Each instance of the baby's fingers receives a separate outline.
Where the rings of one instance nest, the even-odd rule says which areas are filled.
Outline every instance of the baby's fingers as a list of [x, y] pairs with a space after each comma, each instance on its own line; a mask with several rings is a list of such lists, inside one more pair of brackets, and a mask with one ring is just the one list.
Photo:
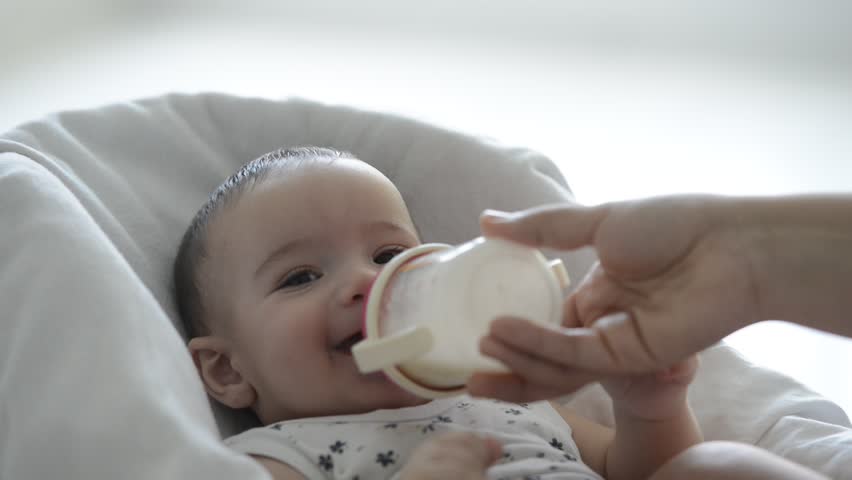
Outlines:
[[493, 464], [503, 456], [503, 446], [498, 439], [490, 437], [483, 437], [484, 443], [485, 453], [483, 457], [485, 461], [485, 466], [487, 467]]
[[485, 470], [502, 456], [503, 450], [502, 444], [494, 438], [467, 432], [452, 432], [436, 438], [435, 441], [441, 444], [440, 452], [432, 458], [436, 461], [453, 461], [452, 456], [466, 464], [477, 467], [474, 470]]
[[657, 373], [656, 376], [659, 381], [667, 383], [688, 385], [693, 380], [701, 360], [697, 355], [692, 355]]
[[596, 263], [589, 271], [574, 291], [566, 300], [563, 312], [562, 325], [569, 328], [588, 327], [609, 312], [622, 311], [638, 303], [642, 298], [617, 281]]

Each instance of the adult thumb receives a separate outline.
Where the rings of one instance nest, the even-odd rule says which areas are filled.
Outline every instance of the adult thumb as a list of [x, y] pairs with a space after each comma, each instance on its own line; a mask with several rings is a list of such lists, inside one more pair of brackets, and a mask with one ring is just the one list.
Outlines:
[[550, 248], [562, 250], [576, 249], [593, 243], [598, 227], [607, 214], [607, 209], [601, 206], [588, 207], [565, 203], [540, 206], [512, 213], [490, 210], [485, 210], [480, 217], [480, 227], [483, 234], [488, 237], [498, 237], [539, 248]]

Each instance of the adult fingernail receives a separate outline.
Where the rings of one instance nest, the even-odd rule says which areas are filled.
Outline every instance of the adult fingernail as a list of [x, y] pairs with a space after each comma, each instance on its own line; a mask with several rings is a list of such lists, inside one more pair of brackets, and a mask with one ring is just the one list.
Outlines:
[[481, 218], [487, 220], [491, 222], [505, 222], [509, 221], [513, 218], [513, 214], [507, 212], [496, 210], [490, 209], [486, 209], [481, 213]]
[[623, 323], [629, 320], [630, 318], [629, 314], [625, 312], [616, 312], [601, 317], [594, 321], [592, 325], [599, 327], [608, 327], [614, 325]]

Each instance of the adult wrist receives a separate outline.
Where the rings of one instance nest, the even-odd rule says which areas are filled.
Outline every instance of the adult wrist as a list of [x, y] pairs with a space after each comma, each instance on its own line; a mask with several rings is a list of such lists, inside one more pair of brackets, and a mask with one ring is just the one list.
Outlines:
[[708, 202], [706, 214], [710, 224], [707, 235], [713, 236], [720, 248], [725, 250], [726, 254], [733, 256], [741, 268], [736, 274], [742, 278], [731, 279], [732, 284], [744, 285], [739, 291], [731, 292], [733, 298], [738, 298], [741, 305], [736, 316], [718, 320], [732, 323], [729, 330], [734, 331], [765, 319], [764, 312], [766, 308], [764, 290], [769, 287], [766, 282], [766, 247], [768, 232], [760, 213], [760, 205], [747, 198], [718, 196]]
[[850, 195], [802, 195], [770, 198], [762, 197], [730, 199], [725, 202], [729, 220], [737, 232], [738, 241], [753, 285], [754, 311], [752, 322], [764, 320], [784, 320], [839, 333], [848, 333], [852, 327], [842, 315], [852, 307], [848, 286], [852, 276], [852, 200]]

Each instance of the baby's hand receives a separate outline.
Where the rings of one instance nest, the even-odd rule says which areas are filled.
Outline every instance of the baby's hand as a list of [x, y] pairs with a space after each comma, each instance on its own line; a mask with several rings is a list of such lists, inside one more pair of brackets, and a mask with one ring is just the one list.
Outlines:
[[502, 447], [499, 442], [492, 438], [482, 437], [472, 433], [453, 432], [436, 436], [426, 441], [415, 450], [402, 470], [400, 476], [401, 480], [443, 480], [447, 479], [470, 480], [482, 480], [486, 478], [485, 472], [502, 454]]
[[694, 378], [699, 362], [697, 356], [693, 355], [661, 372], [649, 374], [624, 376], [601, 381], [602, 385], [613, 400], [614, 407], [623, 411], [635, 417], [647, 420], [664, 420], [681, 411], [686, 404], [687, 388]]

